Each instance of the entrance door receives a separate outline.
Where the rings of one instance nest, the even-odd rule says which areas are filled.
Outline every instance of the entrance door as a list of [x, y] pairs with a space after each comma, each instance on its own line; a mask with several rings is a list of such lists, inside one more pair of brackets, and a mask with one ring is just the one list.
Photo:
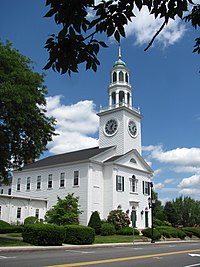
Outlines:
[[145, 226], [146, 228], [149, 227], [148, 216], [148, 211], [145, 211]]

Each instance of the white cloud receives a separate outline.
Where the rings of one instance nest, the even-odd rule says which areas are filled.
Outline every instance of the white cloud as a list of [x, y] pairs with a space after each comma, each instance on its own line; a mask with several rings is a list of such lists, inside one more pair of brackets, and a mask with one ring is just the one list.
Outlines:
[[195, 175], [192, 176], [187, 178], [182, 179], [182, 180], [179, 185], [179, 187], [184, 188], [188, 188], [189, 186], [189, 188], [193, 187], [198, 188], [200, 189], [200, 175], [195, 174]]
[[[141, 45], [148, 44], [159, 29], [163, 23], [163, 19], [158, 19], [160, 18], [155, 19], [153, 15], [149, 15], [149, 10], [145, 7], [143, 7], [141, 11], [135, 10], [135, 13], [136, 17], [132, 19], [132, 22], [127, 25], [126, 28], [126, 33], [127, 37], [132, 36], [134, 36], [136, 40], [135, 42], [137, 45]], [[175, 19], [177, 20], [170, 20], [168, 24], [157, 37], [155, 41], [156, 44], [156, 42], [163, 45], [164, 47], [167, 46], [172, 45], [178, 41], [182, 38], [186, 29], [185, 30], [185, 25], [182, 23], [180, 19]]]
[[47, 110], [48, 116], [52, 116], [55, 117], [57, 122], [56, 127], [56, 131], [59, 135], [55, 136], [48, 146], [50, 152], [55, 154], [96, 146], [98, 146], [98, 139], [91, 137], [91, 135], [96, 133], [98, 129], [98, 117], [95, 111], [95, 106], [93, 102], [88, 100], [78, 102], [77, 104], [67, 105], [61, 104], [61, 100], [62, 96], [58, 95], [51, 97], [47, 97]]
[[156, 183], [158, 184], [154, 184], [155, 191], [156, 190], [160, 190], [164, 187], [163, 183]]
[[172, 184], [174, 181], [174, 179], [165, 179], [164, 182], [164, 184]]

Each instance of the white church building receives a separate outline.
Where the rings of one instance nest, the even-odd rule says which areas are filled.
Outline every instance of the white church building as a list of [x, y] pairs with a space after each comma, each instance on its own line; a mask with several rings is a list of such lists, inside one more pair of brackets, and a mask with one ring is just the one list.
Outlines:
[[130, 82], [129, 71], [126, 66], [125, 62], [121, 60], [121, 54], [119, 48], [119, 56], [112, 69], [110, 83], [108, 90], [108, 108], [102, 108], [97, 114], [99, 117], [99, 147], [95, 147], [52, 156], [46, 158], [25, 166], [21, 171], [15, 171], [13, 177], [11, 186], [0, 186], [0, 219], [13, 223], [19, 222], [23, 223], [24, 219], [29, 216], [36, 216], [40, 219], [44, 219], [46, 211], [56, 204], [58, 195], [62, 199], [69, 193], [74, 193], [74, 196], [79, 196], [79, 203], [82, 213], [80, 216], [80, 224], [87, 225], [93, 211], [98, 211], [100, 215], [101, 219], [106, 219], [111, 210], [120, 209], [125, 212], [134, 213], [137, 219], [135, 223], [135, 227], [142, 229], [151, 225], [151, 213], [148, 204], [148, 200], [150, 196], [150, 184], [153, 171], [143, 158], [141, 152], [142, 148], [141, 139], [141, 117], [140, 110], [132, 107], [132, 88]]

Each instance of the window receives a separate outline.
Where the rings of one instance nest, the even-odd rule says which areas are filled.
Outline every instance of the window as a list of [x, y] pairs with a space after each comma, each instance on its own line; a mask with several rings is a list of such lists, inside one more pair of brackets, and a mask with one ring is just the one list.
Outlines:
[[18, 178], [17, 181], [17, 191], [20, 191], [21, 185], [21, 178]]
[[26, 189], [29, 190], [30, 190], [31, 186], [31, 178], [29, 177], [27, 177], [27, 184]]
[[9, 188], [8, 191], [8, 195], [11, 195], [11, 188]]
[[2, 215], [2, 207], [0, 205], [0, 219]]
[[116, 190], [119, 191], [124, 191], [124, 177], [122, 176], [117, 175], [116, 178]]
[[74, 186], [79, 186], [79, 171], [74, 171]]
[[117, 75], [115, 71], [113, 74], [113, 83], [117, 81]]
[[143, 181], [143, 194], [148, 195], [150, 195], [150, 183], [145, 181]]
[[137, 187], [138, 181], [135, 176], [134, 174], [131, 179], [130, 177], [130, 192], [135, 193], [137, 192]]
[[60, 187], [64, 187], [65, 185], [65, 173], [61, 173], [60, 176]]
[[36, 188], [39, 189], [41, 189], [41, 176], [37, 176], [37, 184]]
[[52, 174], [49, 174], [48, 177], [48, 187], [49, 189], [53, 187]]
[[120, 71], [119, 74], [119, 81], [124, 81], [124, 75], [122, 71]]
[[17, 219], [20, 219], [21, 217], [21, 207], [18, 207], [17, 210]]
[[125, 79], [128, 84], [128, 74], [126, 72], [125, 77]]
[[3, 194], [3, 189], [1, 189], [1, 194]]
[[39, 209], [36, 209], [35, 214], [35, 216], [38, 220], [39, 218]]

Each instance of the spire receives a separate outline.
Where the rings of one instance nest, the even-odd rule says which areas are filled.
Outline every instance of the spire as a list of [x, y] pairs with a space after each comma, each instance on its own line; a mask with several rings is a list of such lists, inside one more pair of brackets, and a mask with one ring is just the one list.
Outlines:
[[115, 62], [113, 67], [121, 66], [126, 67], [126, 64], [123, 60], [122, 62], [121, 56], [122, 58], [121, 51], [121, 46], [119, 42], [118, 51], [118, 60]]
[[121, 47], [119, 42], [118, 53], [118, 59], [121, 59]]

